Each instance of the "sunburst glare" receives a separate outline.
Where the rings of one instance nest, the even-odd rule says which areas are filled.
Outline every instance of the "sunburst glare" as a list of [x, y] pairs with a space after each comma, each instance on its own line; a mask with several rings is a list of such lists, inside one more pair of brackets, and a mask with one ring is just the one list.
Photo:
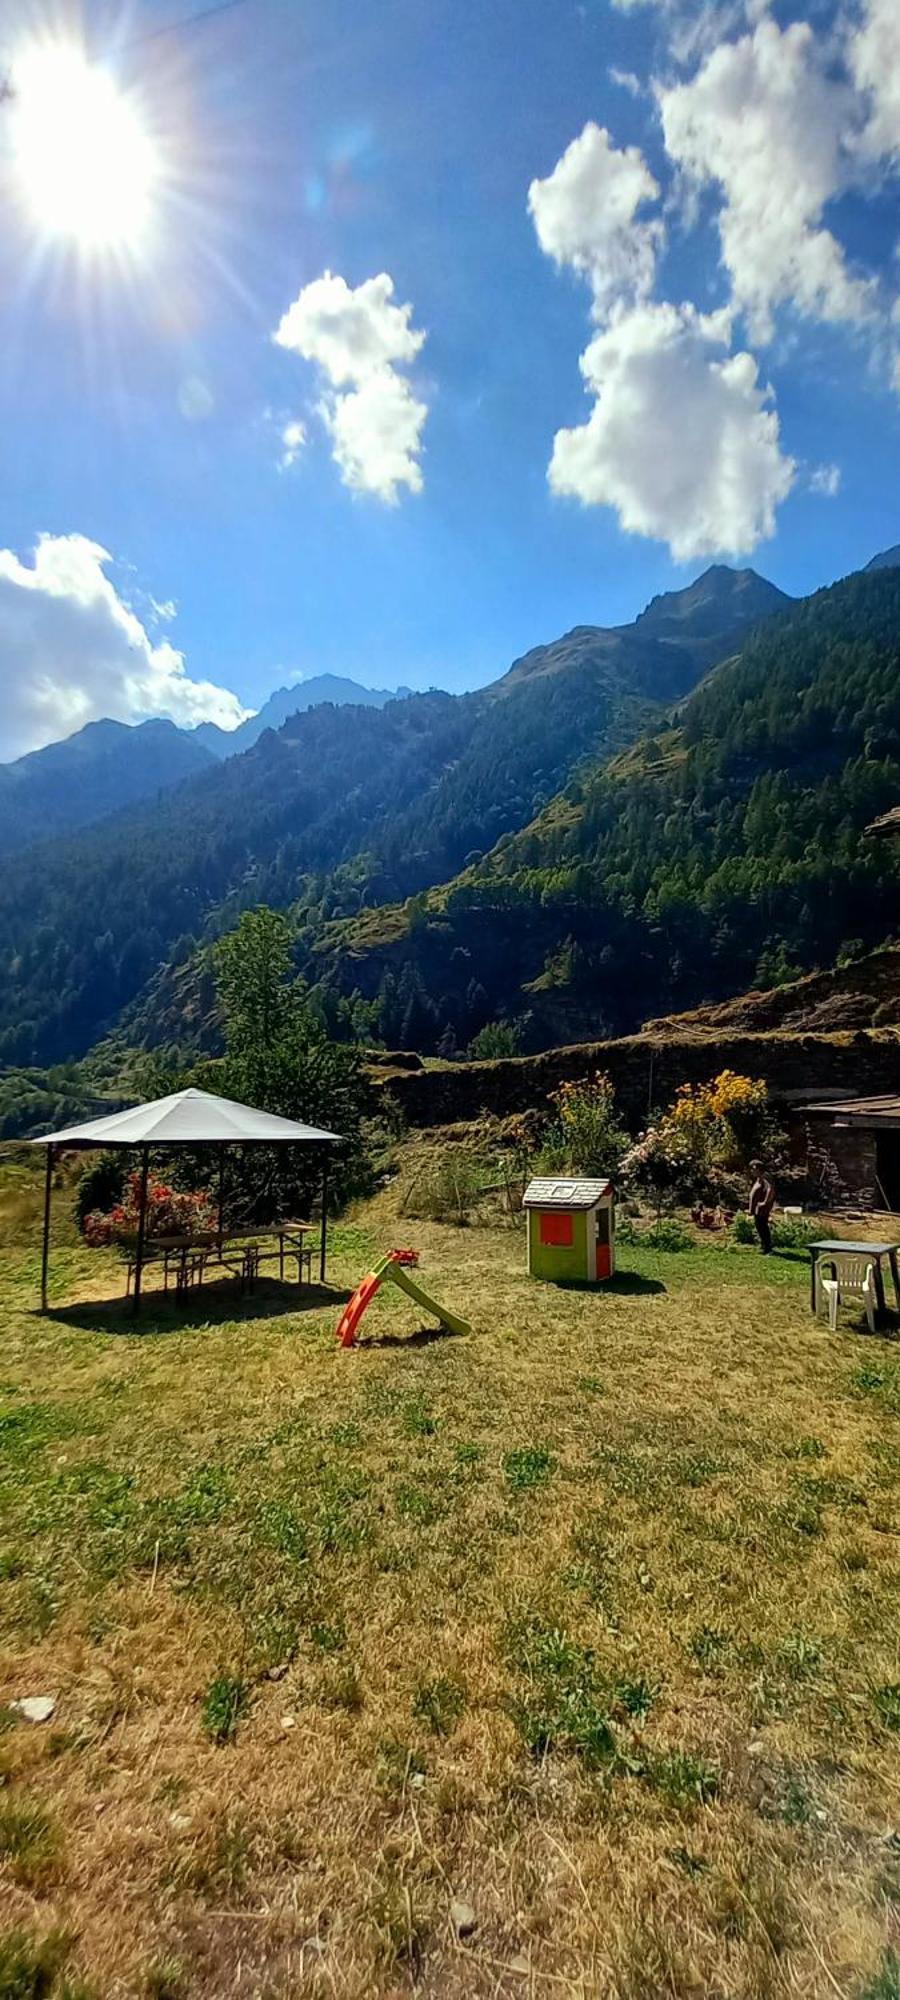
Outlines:
[[90, 63], [76, 46], [48, 41], [23, 50], [13, 70], [13, 156], [22, 195], [38, 228], [47, 236], [66, 239], [82, 251], [125, 250], [138, 255], [147, 238], [160, 166], [155, 145], [142, 124], [137, 105], [106, 70]]

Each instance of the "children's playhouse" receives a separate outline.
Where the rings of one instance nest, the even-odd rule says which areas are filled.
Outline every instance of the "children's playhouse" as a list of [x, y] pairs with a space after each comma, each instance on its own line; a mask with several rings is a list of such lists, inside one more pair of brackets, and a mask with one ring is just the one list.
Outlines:
[[545, 1280], [599, 1283], [611, 1277], [615, 1268], [615, 1191], [609, 1179], [568, 1179], [544, 1177], [531, 1180], [522, 1199], [527, 1218], [528, 1269], [530, 1274]]

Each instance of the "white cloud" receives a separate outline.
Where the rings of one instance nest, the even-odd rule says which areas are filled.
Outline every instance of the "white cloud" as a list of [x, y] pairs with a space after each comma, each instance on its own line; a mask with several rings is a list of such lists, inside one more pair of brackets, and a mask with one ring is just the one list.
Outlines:
[[750, 353], [731, 353], [727, 314], [703, 315], [690, 306], [647, 304], [621, 311], [591, 342], [580, 363], [594, 406], [586, 424], [557, 432], [548, 475], [554, 492], [614, 508], [625, 531], [665, 540], [677, 561], [749, 552], [774, 529], [776, 508], [792, 487], [796, 466], [781, 450], [777, 415]]
[[719, 45], [687, 83], [657, 89], [667, 152], [691, 182], [720, 187], [724, 201], [718, 219], [723, 261], [730, 273], [734, 304], [745, 313], [755, 338], [771, 338], [774, 308], [789, 302], [802, 312], [828, 321], [860, 322], [874, 309], [874, 287], [849, 271], [842, 246], [822, 221], [825, 206], [846, 182], [850, 169], [850, 146], [857, 118], [850, 85], [836, 77], [810, 26], [800, 21], [783, 30], [766, 17], [749, 36]]
[[868, 0], [858, 30], [849, 37], [848, 59], [857, 87], [867, 98], [869, 117], [863, 137], [864, 149], [875, 157], [900, 158], [900, 7], [897, 0]]
[[3, 662], [3, 703], [0, 712], [0, 755], [7, 760], [47, 743], [101, 717], [130, 721], [163, 714], [186, 726], [208, 719], [230, 729], [247, 713], [232, 693], [211, 683], [189, 678], [182, 653], [166, 640], [155, 645], [137, 615], [121, 597], [105, 571], [112, 558], [102, 547], [79, 533], [62, 536], [40, 535], [31, 567], [8, 549], [0, 550], [0, 658]]
[[427, 415], [427, 406], [414, 395], [407, 381], [390, 369], [366, 377], [358, 389], [334, 398], [322, 405], [322, 414], [332, 439], [334, 457], [346, 485], [354, 490], [373, 493], [388, 503], [394, 502], [401, 484], [416, 492], [422, 491], [423, 480], [419, 459], [422, 432]]
[[842, 477], [841, 470], [837, 464], [829, 463], [814, 467], [810, 475], [809, 484], [811, 492], [828, 497], [835, 497], [840, 490]]
[[328, 272], [304, 288], [283, 316], [273, 337], [276, 343], [317, 366], [334, 393], [327, 393], [320, 406], [344, 483], [357, 491], [372, 493], [391, 504], [397, 500], [401, 486], [415, 492], [422, 490], [421, 441], [427, 409], [398, 370], [412, 364], [420, 352], [426, 335], [412, 326], [412, 305], [394, 303], [394, 281], [384, 272], [352, 290], [341, 275]]
[[567, 149], [547, 178], [532, 180], [527, 201], [541, 248], [559, 264], [569, 266], [590, 280], [599, 314], [625, 295], [635, 300], [646, 296], [652, 287], [662, 230], [659, 220], [639, 217], [639, 211], [659, 198], [659, 188], [638, 147], [616, 149], [607, 130], [590, 121]]
[[422, 347], [426, 335], [411, 328], [412, 305], [397, 306], [393, 302], [394, 284], [385, 272], [352, 290], [342, 276], [328, 272], [304, 288], [283, 316], [274, 336], [276, 343], [318, 363], [333, 384], [357, 383], [390, 365], [412, 363]]
[[305, 425], [298, 420], [292, 420], [285, 424], [281, 432], [282, 454], [279, 462], [281, 469], [287, 470], [296, 463], [306, 443], [307, 435]]

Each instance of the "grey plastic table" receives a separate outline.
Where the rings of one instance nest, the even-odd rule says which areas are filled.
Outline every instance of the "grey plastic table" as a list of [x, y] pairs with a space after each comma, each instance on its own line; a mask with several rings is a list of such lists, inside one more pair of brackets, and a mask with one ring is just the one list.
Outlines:
[[865, 1256], [873, 1265], [878, 1310], [883, 1314], [886, 1309], [883, 1263], [886, 1259], [890, 1269], [896, 1308], [900, 1312], [900, 1272], [898, 1268], [898, 1251], [900, 1244], [893, 1242], [872, 1242], [847, 1239], [824, 1239], [810, 1243], [811, 1269], [811, 1310], [815, 1315], [817, 1303], [817, 1276], [819, 1261], [830, 1261], [836, 1273], [839, 1256]]

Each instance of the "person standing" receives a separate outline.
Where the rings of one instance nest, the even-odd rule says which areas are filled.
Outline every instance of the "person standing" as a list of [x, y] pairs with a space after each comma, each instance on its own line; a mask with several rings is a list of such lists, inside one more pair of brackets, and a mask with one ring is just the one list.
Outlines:
[[749, 1164], [754, 1177], [749, 1196], [748, 1211], [755, 1224], [763, 1255], [772, 1252], [772, 1239], [770, 1221], [771, 1213], [775, 1203], [775, 1191], [765, 1172], [763, 1163], [759, 1160], [754, 1160]]

